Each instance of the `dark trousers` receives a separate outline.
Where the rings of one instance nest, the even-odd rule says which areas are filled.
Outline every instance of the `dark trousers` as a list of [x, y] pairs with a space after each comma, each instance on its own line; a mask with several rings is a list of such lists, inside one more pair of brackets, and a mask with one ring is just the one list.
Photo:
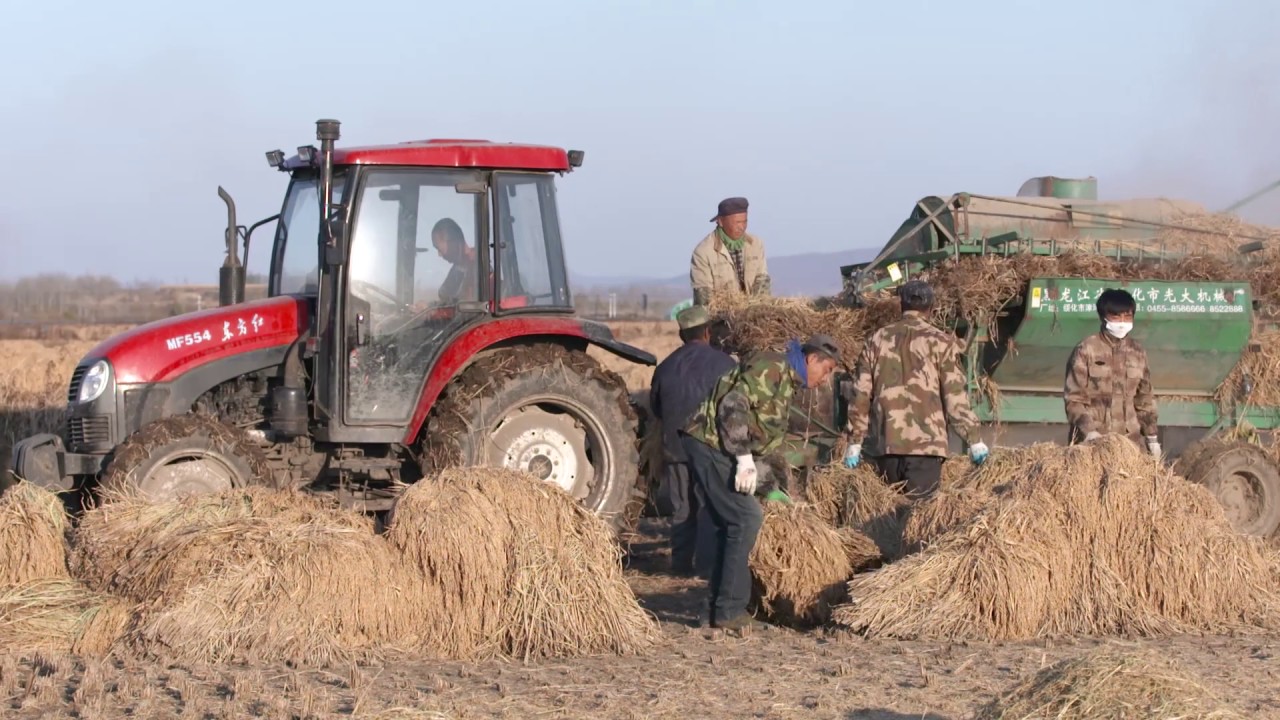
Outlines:
[[876, 466], [890, 484], [905, 483], [903, 493], [914, 498], [930, 497], [937, 489], [941, 480], [941, 474], [944, 458], [936, 456], [910, 455], [888, 455], [875, 459]]
[[763, 520], [763, 510], [755, 497], [734, 491], [734, 458], [693, 438], [682, 435], [681, 439], [695, 482], [702, 492], [710, 519], [715, 529], [714, 555], [709, 582], [710, 590], [710, 619], [713, 624], [735, 619], [745, 613], [751, 596], [752, 582], [748, 562]]
[[667, 461], [664, 468], [667, 499], [671, 507], [671, 526], [670, 533], [671, 565], [673, 572], [690, 573], [696, 569], [700, 577], [709, 578], [710, 561], [714, 553], [714, 530], [701, 489], [693, 480], [693, 476], [687, 463]]

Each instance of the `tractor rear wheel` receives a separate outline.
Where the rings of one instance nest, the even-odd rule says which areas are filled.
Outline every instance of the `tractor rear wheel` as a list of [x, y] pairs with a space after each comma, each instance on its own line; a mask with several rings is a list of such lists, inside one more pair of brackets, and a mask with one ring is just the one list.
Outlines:
[[241, 431], [209, 417], [197, 415], [182, 415], [162, 419], [145, 426], [118, 446], [110, 462], [99, 478], [99, 489], [105, 493], [136, 493], [152, 502], [169, 502], [193, 495], [213, 493], [269, 482], [270, 474], [266, 459], [259, 448]]
[[[449, 389], [440, 413], [429, 426], [424, 443], [432, 468], [453, 464], [498, 466], [521, 470], [558, 486], [620, 531], [630, 527], [643, 504], [644, 494], [640, 481], [637, 419], [624, 382], [585, 354], [554, 345], [502, 349], [473, 363]], [[439, 451], [444, 445], [453, 445], [443, 458]]]
[[1280, 531], [1280, 470], [1261, 447], [1246, 442], [1217, 440], [1208, 442], [1191, 455], [1186, 466], [1187, 479], [1203, 485], [1211, 491], [1223, 506], [1228, 519], [1241, 533], [1268, 538]]

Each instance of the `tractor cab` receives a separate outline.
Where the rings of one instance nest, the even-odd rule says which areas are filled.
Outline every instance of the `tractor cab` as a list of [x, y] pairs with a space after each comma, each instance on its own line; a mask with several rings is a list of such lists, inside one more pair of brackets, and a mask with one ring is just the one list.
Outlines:
[[[567, 172], [581, 163], [582, 153], [541, 146], [505, 144], [476, 140], [428, 140], [385, 146], [321, 150], [305, 147], [287, 161], [279, 151], [267, 154], [272, 164], [291, 175], [273, 246], [268, 295], [301, 297], [316, 307], [310, 342], [325, 367], [317, 368], [323, 404], [332, 411], [324, 440], [398, 440], [411, 418], [427, 371], [452, 339], [464, 329], [504, 315], [573, 313], [562, 250], [553, 173]], [[326, 182], [330, 188], [328, 203], [319, 201]]]

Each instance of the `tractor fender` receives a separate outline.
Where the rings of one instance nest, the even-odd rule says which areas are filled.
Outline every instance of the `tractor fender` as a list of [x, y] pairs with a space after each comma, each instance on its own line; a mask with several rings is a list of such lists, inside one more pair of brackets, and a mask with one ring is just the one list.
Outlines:
[[616, 340], [607, 325], [572, 316], [520, 315], [513, 314], [468, 327], [455, 336], [439, 355], [430, 370], [406, 430], [403, 442], [408, 446], [415, 441], [427, 417], [446, 386], [484, 351], [523, 342], [556, 342], [584, 349], [586, 345], [595, 345], [623, 358], [650, 366], [657, 365], [656, 357], [641, 349]]

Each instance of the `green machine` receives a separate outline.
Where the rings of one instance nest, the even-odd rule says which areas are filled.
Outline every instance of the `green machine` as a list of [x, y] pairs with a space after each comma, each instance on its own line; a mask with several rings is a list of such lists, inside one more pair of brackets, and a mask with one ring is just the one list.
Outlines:
[[[1174, 460], [1200, 441], [1248, 426], [1266, 440], [1280, 425], [1280, 408], [1249, 403], [1250, 378], [1244, 377], [1236, 393], [1219, 394], [1219, 388], [1251, 348], [1251, 338], [1260, 321], [1246, 273], [1253, 252], [1263, 247], [1259, 238], [1223, 260], [1240, 268], [1239, 280], [1210, 282], [1122, 281], [1082, 277], [1035, 277], [1021, 294], [989, 319], [953, 328], [962, 342], [971, 401], [984, 426], [984, 440], [990, 445], [1019, 445], [1045, 441], [1065, 444], [1069, 437], [1062, 394], [1066, 364], [1076, 343], [1100, 329], [1094, 301], [1106, 287], [1127, 289], [1139, 303], [1133, 335], [1147, 349], [1160, 418], [1161, 442], [1167, 457]], [[1029, 180], [1015, 197], [994, 197], [968, 193], [919, 199], [910, 216], [871, 262], [841, 267], [846, 294], [853, 298], [893, 287], [937, 265], [965, 255], [1009, 256], [1022, 253], [1051, 256], [1071, 251], [1092, 253], [1153, 267], [1152, 277], [1159, 277], [1158, 264], [1204, 249], [1193, 240], [1171, 244], [1160, 237], [1181, 214], [1207, 212], [1197, 204], [1162, 198], [1099, 203], [1094, 178], [1075, 180], [1048, 177]], [[1213, 457], [1196, 461], [1193, 481], [1203, 483], [1215, 493], [1240, 531], [1268, 537], [1280, 533], [1280, 471], [1260, 444], [1239, 440], [1214, 445]], [[953, 451], [962, 450], [953, 437]]]

